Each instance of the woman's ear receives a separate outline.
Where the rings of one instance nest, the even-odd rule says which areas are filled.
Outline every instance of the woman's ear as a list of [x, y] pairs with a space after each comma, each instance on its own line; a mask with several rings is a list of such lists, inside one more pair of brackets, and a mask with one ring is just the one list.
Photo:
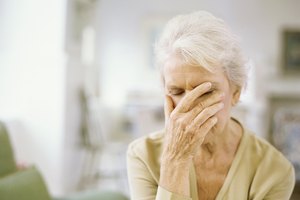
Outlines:
[[232, 98], [231, 103], [232, 106], [235, 106], [238, 102], [240, 98], [241, 92], [241, 88], [239, 87], [234, 87]]

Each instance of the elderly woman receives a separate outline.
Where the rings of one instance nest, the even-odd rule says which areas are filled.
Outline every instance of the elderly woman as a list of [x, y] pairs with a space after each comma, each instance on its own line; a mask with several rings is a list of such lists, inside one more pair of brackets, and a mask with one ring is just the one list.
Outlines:
[[240, 122], [230, 116], [231, 108], [237, 104], [242, 89], [246, 81], [246, 66], [238, 42], [223, 21], [204, 11], [177, 16], [169, 22], [156, 46], [157, 63], [161, 70], [165, 95], [165, 111], [166, 121], [164, 130], [136, 140], [130, 144], [127, 156], [128, 172], [131, 195], [132, 199], [137, 200], [155, 199], [160, 200], [209, 200], [215, 199], [238, 200], [267, 200], [288, 200], [291, 194], [295, 183], [294, 169], [288, 160], [278, 151], [267, 142], [257, 137], [243, 126]]

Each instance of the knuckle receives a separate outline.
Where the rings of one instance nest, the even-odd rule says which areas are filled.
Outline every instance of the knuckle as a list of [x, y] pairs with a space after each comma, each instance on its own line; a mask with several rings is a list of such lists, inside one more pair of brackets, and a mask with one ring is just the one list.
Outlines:
[[182, 107], [182, 109], [184, 112], [188, 110], [188, 105], [187, 104], [183, 104]]
[[200, 101], [199, 104], [203, 110], [206, 106], [206, 101]]
[[176, 110], [180, 113], [181, 112], [185, 112], [187, 109], [187, 103], [184, 102], [189, 102], [184, 99], [182, 99], [178, 105]]
[[172, 120], [174, 123], [181, 127], [182, 126], [186, 123], [185, 122], [183, 118], [178, 115], [177, 115], [173, 117]]
[[202, 101], [198, 102], [198, 103], [197, 107], [202, 110], [203, 108], [204, 110], [206, 105], [205, 101]]
[[180, 126], [183, 128], [187, 128], [188, 124], [185, 120], [181, 120], [180, 122]]

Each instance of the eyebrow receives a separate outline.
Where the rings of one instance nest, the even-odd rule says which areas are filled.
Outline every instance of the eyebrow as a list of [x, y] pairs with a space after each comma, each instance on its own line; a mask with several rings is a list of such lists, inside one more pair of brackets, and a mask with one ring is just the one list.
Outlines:
[[[167, 86], [167, 89], [170, 90], [175, 90], [182, 89], [182, 88], [175, 85], [174, 85]], [[217, 87], [217, 83], [215, 82], [211, 82], [212, 85], [210, 91], [216, 89]], [[191, 86], [193, 87], [193, 89], [197, 87], [202, 84], [204, 83], [202, 83], [200, 84], [195, 86]]]

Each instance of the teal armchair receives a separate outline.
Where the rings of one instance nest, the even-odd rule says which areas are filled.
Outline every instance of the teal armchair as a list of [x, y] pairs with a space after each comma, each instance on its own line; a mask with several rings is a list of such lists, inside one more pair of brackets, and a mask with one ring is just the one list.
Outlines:
[[38, 169], [34, 167], [30, 167], [22, 170], [18, 170], [14, 157], [12, 147], [10, 143], [9, 136], [3, 123], [0, 122], [0, 199], [3, 200], [128, 200], [128, 198], [122, 194], [118, 192], [112, 191], [97, 191], [81, 192], [68, 197], [62, 198], [52, 198], [48, 191], [45, 183], [41, 174]]

